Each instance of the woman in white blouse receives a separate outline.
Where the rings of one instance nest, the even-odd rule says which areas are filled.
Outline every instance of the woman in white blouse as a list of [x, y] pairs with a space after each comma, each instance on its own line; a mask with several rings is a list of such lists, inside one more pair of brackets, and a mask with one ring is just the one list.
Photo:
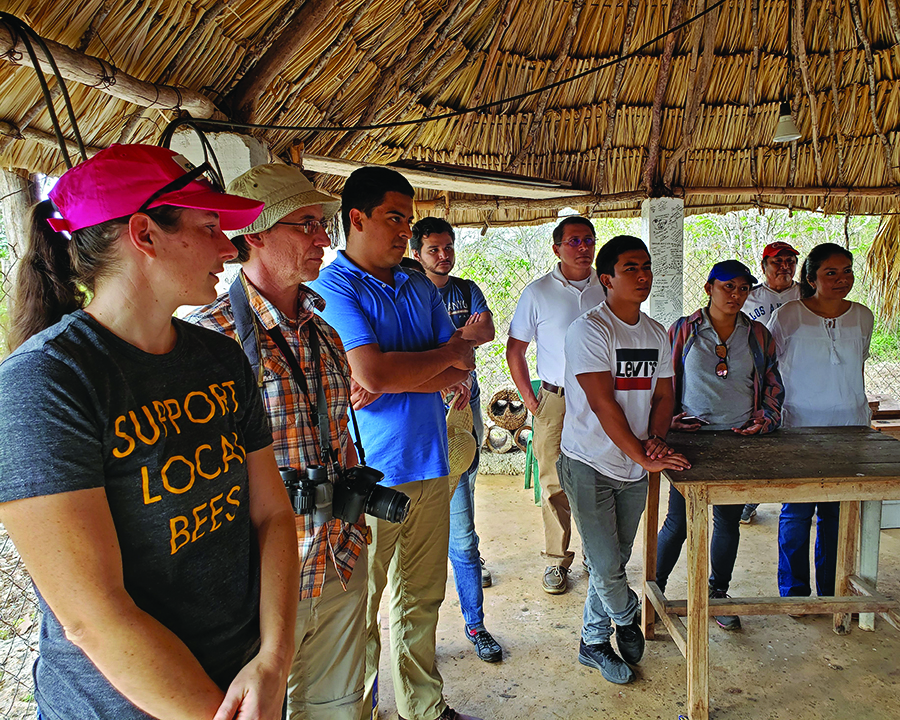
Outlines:
[[[802, 299], [787, 303], [775, 311], [769, 327], [777, 345], [779, 364], [785, 388], [782, 427], [835, 426], [868, 426], [871, 420], [864, 387], [864, 363], [868, 356], [874, 321], [873, 313], [865, 306], [846, 299], [854, 284], [852, 254], [840, 245], [825, 243], [815, 247], [803, 263], [800, 282]], [[784, 503], [779, 524], [778, 586], [781, 596], [808, 596], [810, 592], [809, 546], [812, 515], [817, 514], [817, 530], [815, 556], [817, 595], [824, 596], [834, 595], [839, 505], [835, 502]]]

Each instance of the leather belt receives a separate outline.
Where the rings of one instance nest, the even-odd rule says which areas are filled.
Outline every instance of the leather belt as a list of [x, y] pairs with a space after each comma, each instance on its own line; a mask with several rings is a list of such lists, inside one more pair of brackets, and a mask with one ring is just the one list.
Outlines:
[[541, 387], [546, 390], [560, 397], [564, 397], [564, 388], [559, 386], [554, 385], [545, 381], [541, 381]]

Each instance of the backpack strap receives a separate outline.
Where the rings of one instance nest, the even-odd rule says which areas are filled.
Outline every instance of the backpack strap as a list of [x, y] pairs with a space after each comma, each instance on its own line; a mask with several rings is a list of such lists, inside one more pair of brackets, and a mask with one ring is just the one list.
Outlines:
[[258, 324], [255, 320], [249, 302], [245, 284], [246, 280], [241, 271], [229, 288], [228, 292], [235, 325], [237, 339], [249, 361], [259, 387], [263, 386], [263, 377], [264, 371], [260, 362], [260, 341]]

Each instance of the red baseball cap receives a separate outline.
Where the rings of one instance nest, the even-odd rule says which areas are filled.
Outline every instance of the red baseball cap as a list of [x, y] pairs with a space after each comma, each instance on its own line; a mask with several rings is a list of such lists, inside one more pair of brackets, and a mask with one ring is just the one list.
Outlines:
[[764, 259], [782, 254], [790, 254], [798, 257], [800, 253], [792, 246], [786, 242], [781, 241], [777, 241], [767, 245], [763, 252], [762, 258]]
[[71, 232], [163, 205], [204, 210], [218, 213], [222, 230], [236, 230], [251, 224], [262, 211], [265, 203], [217, 191], [209, 181], [199, 176], [195, 167], [184, 157], [167, 148], [136, 144], [123, 145], [115, 144], [66, 172], [49, 192], [49, 196], [63, 218], [50, 218], [48, 222], [55, 230]]

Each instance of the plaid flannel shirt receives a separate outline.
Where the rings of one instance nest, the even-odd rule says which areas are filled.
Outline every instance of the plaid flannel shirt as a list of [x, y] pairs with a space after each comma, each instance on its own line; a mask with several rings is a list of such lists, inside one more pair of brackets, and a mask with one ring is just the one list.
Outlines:
[[[291, 466], [304, 471], [309, 464], [322, 464], [318, 426], [312, 425], [309, 401], [315, 399], [317, 384], [321, 378], [326, 399], [332, 442], [339, 441], [342, 466], [347, 467], [350, 440], [347, 415], [350, 399], [350, 370], [342, 344], [335, 330], [316, 314], [326, 304], [320, 296], [302, 284], [298, 288], [298, 320], [288, 320], [247, 280], [247, 291], [250, 308], [262, 326], [268, 330], [278, 325], [305, 375], [311, 398], [307, 398], [292, 376], [291, 368], [267, 332], [260, 332], [260, 369], [262, 374], [261, 391], [272, 431], [275, 453], [279, 466]], [[316, 527], [311, 514], [296, 516], [301, 567], [300, 599], [320, 596], [324, 583], [326, 563], [332, 560], [345, 589], [366, 539], [367, 531], [365, 524], [349, 524], [337, 519]], [[189, 315], [189, 321], [236, 338], [236, 330], [229, 296], [226, 292], [213, 303]], [[320, 360], [313, 359], [308, 343], [307, 322], [314, 322], [320, 333]], [[332, 465], [328, 465], [329, 477], [333, 483], [336, 478]]]

